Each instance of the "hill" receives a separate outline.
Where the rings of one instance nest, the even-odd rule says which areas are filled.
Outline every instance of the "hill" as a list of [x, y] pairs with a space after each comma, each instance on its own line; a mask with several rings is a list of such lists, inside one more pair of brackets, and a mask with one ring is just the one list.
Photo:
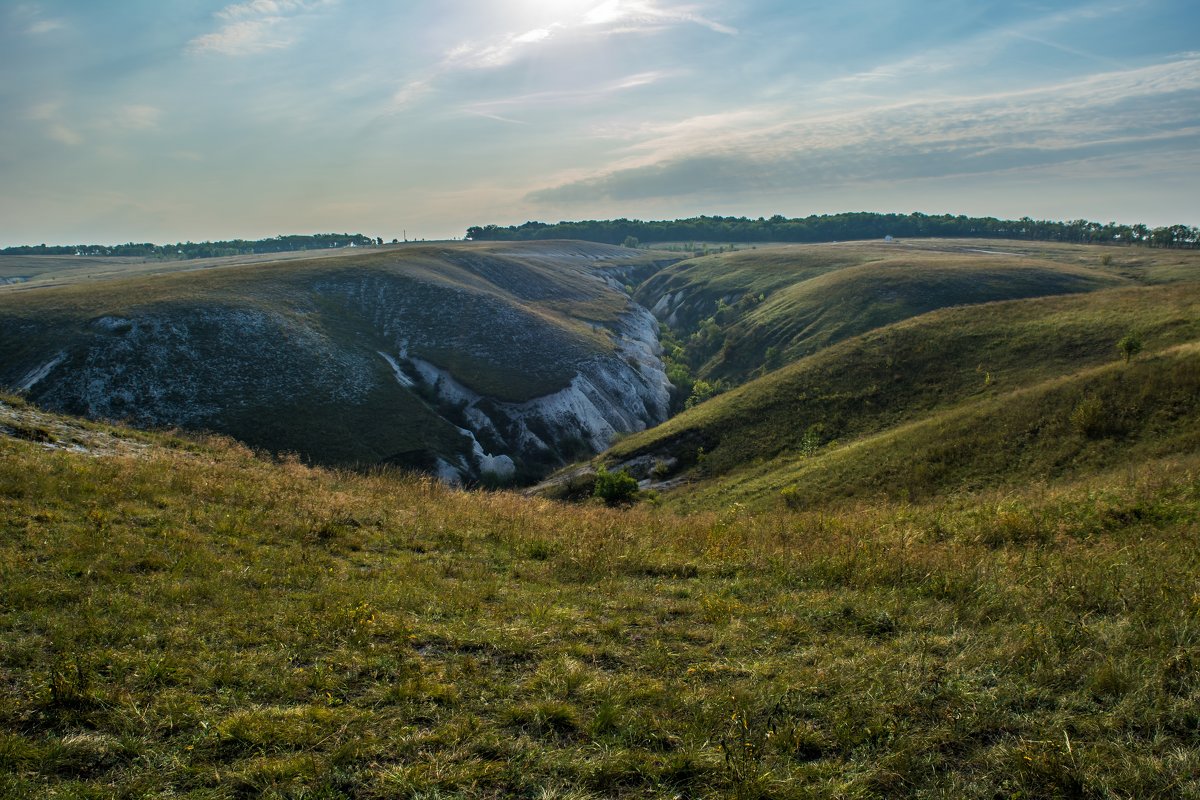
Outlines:
[[664, 263], [660, 255], [598, 245], [552, 242], [510, 245], [468, 244], [412, 245], [330, 255], [254, 256], [162, 267], [120, 262], [101, 271], [56, 277], [49, 268], [42, 280], [58, 285], [21, 284], [0, 291], [0, 383], [50, 408], [148, 426], [181, 426], [225, 432], [255, 446], [337, 465], [390, 463], [436, 471], [448, 480], [519, 480], [537, 476], [550, 466], [604, 447], [615, 433], [640, 429], [665, 419], [667, 390], [652, 318], [629, 300], [622, 286]]
[[682, 347], [675, 359], [685, 362], [696, 379], [737, 383], [860, 333], [944, 307], [1031, 297], [1092, 291], [1119, 286], [1155, 283], [1195, 276], [1200, 260], [1194, 252], [958, 240], [908, 242], [854, 242], [831, 245], [800, 245], [736, 250], [682, 261], [654, 275], [639, 287], [635, 297], [670, 328]]
[[1200, 702], [1196, 522], [1200, 517], [1197, 455], [1173, 456], [1069, 481], [897, 505], [853, 502], [833, 510], [756, 514], [738, 506], [684, 517], [647, 507], [626, 510], [564, 505], [502, 493], [462, 492], [416, 476], [338, 472], [258, 458], [229, 440], [181, 438], [83, 422], [2, 398], [0, 413], [0, 796], [385, 797], [410, 796], [876, 797], [880, 796], [1189, 797], [1200, 791], [1195, 709]]
[[[655, 429], [623, 439], [604, 458], [631, 466], [643, 476], [657, 463], [658, 477], [686, 483], [676, 493], [713, 502], [779, 503], [781, 489], [797, 504], [821, 504], [849, 496], [881, 496], [903, 500], [987, 487], [1012, 486], [1141, 463], [1143, 459], [1195, 451], [1200, 417], [1200, 364], [1195, 346], [1200, 340], [1200, 283], [1180, 283], [942, 309], [847, 339], [687, 411]], [[1123, 364], [1115, 344], [1134, 330], [1147, 349], [1130, 364]]]

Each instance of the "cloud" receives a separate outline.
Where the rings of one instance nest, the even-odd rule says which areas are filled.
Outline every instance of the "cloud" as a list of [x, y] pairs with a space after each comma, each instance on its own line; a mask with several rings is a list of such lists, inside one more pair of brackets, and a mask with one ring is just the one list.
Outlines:
[[1013, 44], [1014, 40], [1031, 42], [1090, 60], [1106, 62], [1110, 65], [1123, 66], [1116, 61], [1068, 47], [1046, 38], [1050, 31], [1074, 26], [1084, 22], [1127, 14], [1137, 4], [1126, 2], [1100, 2], [1049, 13], [1007, 26], [987, 29], [948, 45], [924, 49], [915, 54], [899, 60], [825, 82], [817, 91], [828, 97], [843, 97], [848, 93], [863, 92], [873, 88], [880, 91], [892, 89], [887, 84], [901, 85], [932, 76], [944, 76], [989, 63]]
[[725, 35], [737, 35], [737, 29], [700, 15], [693, 6], [662, 7], [647, 0], [607, 0], [589, 11], [584, 17], [584, 24], [596, 26], [608, 26], [621, 31], [633, 31], [639, 28], [655, 28], [684, 23], [696, 24]]
[[440, 72], [458, 69], [488, 69], [502, 67], [514, 62], [523, 50], [551, 39], [556, 32], [566, 27], [559, 22], [544, 27], [533, 29], [517, 34], [508, 34], [482, 43], [463, 43], [448, 52], [439, 68]]
[[393, 109], [401, 109], [415, 102], [432, 91], [433, 87], [428, 79], [415, 79], [400, 87], [392, 96], [391, 101]]
[[162, 116], [162, 110], [154, 106], [134, 104], [136, 105], [127, 105], [122, 108], [118, 119], [124, 127], [134, 130], [148, 130], [157, 129]]
[[392, 111], [398, 111], [433, 91], [439, 80], [449, 74], [472, 71], [500, 69], [518, 62], [527, 53], [556, 41], [579, 40], [598, 35], [606, 36], [655, 33], [684, 24], [699, 25], [721, 34], [735, 35], [737, 30], [699, 14], [695, 6], [664, 6], [650, 0], [605, 0], [582, 14], [567, 14], [531, 29], [507, 33], [484, 40], [464, 42], [448, 51], [439, 64], [403, 85], [393, 96]]
[[529, 194], [527, 200], [539, 203], [583, 203], [601, 200], [621, 201], [691, 195], [727, 196], [734, 193], [777, 192], [860, 183], [983, 174], [1110, 158], [1193, 151], [1200, 142], [1200, 54], [1188, 54], [1167, 64], [1095, 75], [1078, 80], [1019, 91], [931, 100], [913, 100], [845, 113], [806, 117], [771, 108], [700, 117], [633, 133], [621, 159], [599, 173], [563, 176], [554, 184]]
[[612, 81], [578, 89], [536, 92], [468, 104], [461, 109], [468, 113], [509, 122], [520, 122], [500, 115], [514, 110], [548, 106], [560, 108], [566, 105], [592, 102], [660, 82], [667, 79], [685, 74], [685, 72], [647, 71], [634, 74]]
[[43, 35], [60, 29], [64, 27], [64, 21], [60, 19], [46, 19], [40, 20], [33, 23], [27, 28], [27, 32], [32, 35]]
[[150, 132], [158, 129], [164, 114], [160, 108], [145, 104], [127, 104], [107, 109], [102, 113], [86, 116], [75, 101], [67, 104], [59, 100], [39, 103], [28, 108], [24, 117], [37, 124], [46, 139], [69, 147], [77, 147], [87, 142], [102, 148], [116, 142], [131, 132]]
[[65, 145], [73, 147], [82, 144], [84, 140], [80, 134], [61, 123], [55, 122], [49, 124], [46, 130], [47, 135], [53, 140]]
[[26, 118], [36, 123], [40, 123], [46, 137], [51, 140], [70, 147], [75, 147], [83, 143], [84, 139], [82, 135], [63, 121], [61, 111], [63, 105], [59, 102], [50, 101], [38, 104], [30, 108], [26, 113]]
[[32, 36], [42, 36], [64, 28], [67, 22], [61, 18], [47, 18], [42, 7], [37, 4], [27, 3], [12, 7], [9, 13], [15, 24], [14, 28], [23, 29], [26, 34]]
[[267, 17], [259, 19], [231, 22], [215, 32], [197, 37], [190, 42], [188, 48], [190, 52], [199, 54], [212, 53], [234, 56], [257, 54], [268, 50], [288, 48], [295, 40], [279, 29], [284, 19], [280, 17]]
[[195, 37], [187, 45], [188, 52], [195, 54], [215, 54], [231, 56], [247, 56], [291, 47], [299, 40], [295, 22], [301, 16], [335, 4], [336, 0], [251, 0], [227, 6], [213, 15], [223, 22], [216, 31]]
[[251, 17], [276, 17], [305, 10], [309, 4], [298, 0], [250, 0], [250, 2], [245, 2], [228, 6], [216, 13], [217, 17], [233, 20]]

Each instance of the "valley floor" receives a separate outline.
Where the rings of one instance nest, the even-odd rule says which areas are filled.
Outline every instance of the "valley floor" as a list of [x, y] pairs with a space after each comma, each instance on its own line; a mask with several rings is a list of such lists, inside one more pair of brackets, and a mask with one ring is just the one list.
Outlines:
[[603, 797], [1197, 797], [1200, 791], [1200, 456], [1171, 458], [1071, 485], [941, 499], [920, 505], [849, 504], [839, 509], [751, 513], [738, 505], [682, 518], [652, 507], [565, 506], [505, 493], [463, 493], [424, 479], [386, 472], [365, 476], [261, 459], [225, 440], [184, 440], [38, 416], [12, 399], [0, 417], [0, 791], [5, 797]]

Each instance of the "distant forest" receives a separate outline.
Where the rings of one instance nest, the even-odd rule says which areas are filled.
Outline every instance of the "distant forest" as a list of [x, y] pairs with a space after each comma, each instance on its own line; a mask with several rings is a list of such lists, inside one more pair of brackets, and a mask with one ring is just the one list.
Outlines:
[[1197, 247], [1200, 242], [1200, 229], [1180, 224], [1153, 229], [1143, 224], [1098, 223], [1086, 220], [1058, 221], [1036, 220], [1026, 217], [1016, 220], [916, 213], [906, 215], [857, 212], [789, 219], [779, 215], [767, 218], [705, 216], [669, 221], [612, 220], [547, 223], [530, 221], [518, 226], [475, 226], [467, 229], [467, 238], [478, 240], [578, 239], [611, 244], [631, 244], [665, 242], [753, 243], [758, 242], [824, 242], [899, 237], [1001, 238], [1084, 243], [1137, 244], [1159, 247]]
[[178, 260], [345, 247], [350, 245], [363, 246], [382, 244], [383, 240], [359, 234], [330, 234], [290, 235], [258, 240], [236, 240], [195, 243], [191, 242], [163, 245], [148, 243], [131, 243], [116, 245], [45, 245], [11, 247], [0, 250], [0, 255], [69, 255], [142, 257]]

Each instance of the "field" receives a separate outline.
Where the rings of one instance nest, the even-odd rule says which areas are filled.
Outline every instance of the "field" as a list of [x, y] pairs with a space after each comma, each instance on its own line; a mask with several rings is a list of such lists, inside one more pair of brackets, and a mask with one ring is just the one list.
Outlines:
[[232, 443], [151, 436], [46, 417], [9, 400], [0, 441], [0, 682], [0, 788], [7, 796], [368, 797], [416, 796], [1059, 797], [1190, 797], [1200, 791], [1198, 738], [1200, 460], [1179, 456], [1069, 484], [908, 504], [860, 504], [833, 511], [752, 513], [738, 506], [681, 517], [650, 508], [569, 507], [503, 493], [462, 493], [397, 473], [353, 475], [257, 458]]

